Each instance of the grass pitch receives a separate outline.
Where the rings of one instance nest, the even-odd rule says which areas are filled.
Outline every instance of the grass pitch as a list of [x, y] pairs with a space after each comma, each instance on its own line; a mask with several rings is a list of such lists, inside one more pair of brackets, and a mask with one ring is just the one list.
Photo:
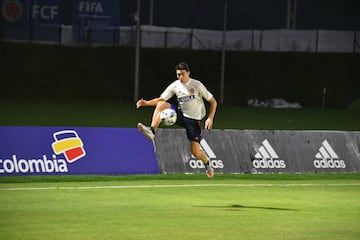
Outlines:
[[0, 177], [0, 239], [181, 239], [346, 239], [360, 239], [360, 174], [333, 175], [218, 175], [213, 179], [207, 179], [205, 175], [165, 175], [143, 176], [111, 176], [15, 177]]
[[[187, 239], [307, 239], [360, 239], [360, 174], [278, 175], [216, 175], [211, 181], [204, 175], [97, 176], [50, 176], [0, 177], [0, 239], [48, 239], [145, 239], [149, 240], [170, 239], [174, 240]], [[0, 102], [0, 126], [82, 126], [105, 127], [133, 127], [140, 121], [148, 123], [151, 117], [152, 108], [135, 109], [134, 104], [128, 104], [97, 102], [70, 102], [13, 101], [5, 100]], [[214, 127], [222, 129], [257, 129], [360, 130], [360, 111], [320, 109], [260, 109], [219, 106]]]
[[[104, 127], [129, 127], [134, 128], [138, 122], [150, 123], [153, 107], [145, 107], [137, 110], [134, 103], [124, 103], [93, 101], [42, 101], [28, 100], [24, 101], [18, 100], [0, 100], [0, 125], [5, 126], [81, 126]], [[275, 130], [348, 130], [346, 131], [360, 130], [360, 111], [339, 109], [276, 109], [254, 108], [231, 106], [218, 106], [213, 128], [222, 129], [252, 129]]]

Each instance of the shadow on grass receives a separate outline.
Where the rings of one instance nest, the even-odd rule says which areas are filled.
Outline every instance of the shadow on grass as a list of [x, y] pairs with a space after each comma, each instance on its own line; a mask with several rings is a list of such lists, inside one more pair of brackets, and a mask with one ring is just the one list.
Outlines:
[[244, 209], [257, 209], [270, 210], [287, 211], [296, 211], [296, 209], [284, 208], [269, 207], [255, 206], [250, 206], [235, 204], [231, 204], [233, 205], [215, 206], [206, 205], [200, 206], [193, 206], [196, 207], [211, 208], [215, 208], [220, 209], [232, 211], [241, 211]]

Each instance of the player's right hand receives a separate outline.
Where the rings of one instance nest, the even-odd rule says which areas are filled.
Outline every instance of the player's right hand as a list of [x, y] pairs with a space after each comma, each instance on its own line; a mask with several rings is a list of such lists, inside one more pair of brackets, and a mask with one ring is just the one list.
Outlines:
[[143, 99], [141, 99], [137, 101], [136, 104], [136, 108], [141, 108], [139, 107], [145, 106], [145, 102], [147, 102]]

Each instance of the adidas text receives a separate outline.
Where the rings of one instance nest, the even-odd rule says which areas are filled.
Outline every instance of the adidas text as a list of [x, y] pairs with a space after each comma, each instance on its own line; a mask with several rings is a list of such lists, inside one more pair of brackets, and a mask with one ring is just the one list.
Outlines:
[[253, 167], [256, 168], [286, 168], [286, 165], [284, 160], [276, 160], [270, 159], [268, 160], [265, 159], [261, 160], [253, 160]]
[[314, 160], [314, 167], [317, 168], [345, 168], [346, 166], [344, 160], [335, 160], [331, 159], [327, 160], [328, 159], [324, 159], [322, 160]]
[[[189, 164], [192, 169], [196, 169], [198, 168], [200, 169], [205, 168], [205, 167], [202, 161], [201, 160], [197, 160], [193, 159], [189, 161]], [[224, 168], [224, 165], [222, 160], [210, 160], [210, 164], [212, 168], [216, 169], [220, 168]]]

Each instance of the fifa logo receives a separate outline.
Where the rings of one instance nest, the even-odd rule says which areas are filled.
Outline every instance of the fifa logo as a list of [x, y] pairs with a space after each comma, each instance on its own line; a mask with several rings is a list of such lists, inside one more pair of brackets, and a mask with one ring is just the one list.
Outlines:
[[76, 161], [85, 156], [86, 154], [82, 141], [78, 135], [74, 130], [62, 130], [64, 131], [55, 132], [53, 135], [55, 142], [52, 143], [52, 147], [55, 154], [59, 155], [60, 154], [64, 154], [65, 158], [66, 158], [67, 162], [71, 163]]

